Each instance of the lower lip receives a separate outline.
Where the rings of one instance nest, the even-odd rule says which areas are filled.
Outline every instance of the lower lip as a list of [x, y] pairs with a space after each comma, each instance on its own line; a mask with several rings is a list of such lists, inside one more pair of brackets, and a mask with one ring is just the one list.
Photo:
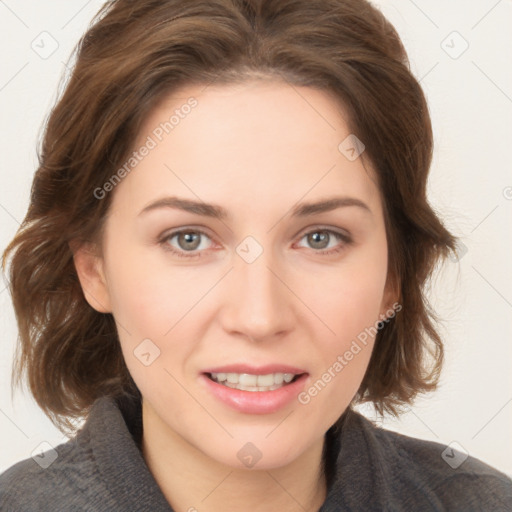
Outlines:
[[230, 407], [240, 412], [248, 414], [271, 414], [283, 408], [295, 399], [299, 393], [303, 390], [308, 374], [303, 374], [295, 381], [280, 388], [269, 391], [254, 392], [235, 389], [218, 383], [212, 380], [203, 373], [200, 377], [212, 394], [218, 399]]

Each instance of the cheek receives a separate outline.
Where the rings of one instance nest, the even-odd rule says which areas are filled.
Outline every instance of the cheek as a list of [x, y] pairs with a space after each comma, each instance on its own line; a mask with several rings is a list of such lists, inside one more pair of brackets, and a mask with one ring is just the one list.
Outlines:
[[[169, 400], [164, 397], [168, 389], [176, 385], [172, 376], [181, 380], [181, 367], [188, 359], [194, 348], [192, 341], [198, 337], [193, 331], [193, 326], [186, 320], [187, 313], [197, 299], [192, 290], [194, 286], [179, 272], [162, 269], [154, 265], [141, 264], [142, 258], [136, 257], [125, 257], [112, 273], [112, 281], [116, 283], [113, 293], [112, 305], [124, 359], [129, 371], [143, 395], [157, 401], [160, 396], [165, 403]], [[176, 400], [173, 407], [177, 414], [185, 413], [190, 404], [183, 400]]]
[[382, 307], [387, 271], [387, 259], [382, 247], [375, 247], [374, 252], [368, 251], [358, 254], [344, 262], [336, 272], [330, 271], [314, 286], [310, 286], [310, 300], [324, 321], [334, 333], [324, 339], [331, 340], [327, 349], [337, 350], [342, 348], [352, 339], [367, 328], [374, 325], [379, 318]]
[[309, 299], [314, 304], [321, 319], [333, 332], [323, 329], [325, 335], [315, 337], [319, 360], [313, 377], [300, 402], [311, 408], [312, 414], [320, 417], [331, 414], [330, 420], [335, 421], [344, 408], [349, 404], [360, 385], [370, 359], [379, 322], [386, 279], [387, 259], [383, 247], [379, 245], [366, 253], [359, 253], [357, 259], [347, 260], [345, 265], [337, 272], [329, 274], [329, 279], [319, 279], [325, 286], [311, 288]]
[[199, 272], [183, 267], [174, 267], [166, 261], [165, 254], [150, 248], [132, 246], [121, 239], [112, 241], [110, 259], [112, 263], [108, 269], [111, 304], [117, 321], [130, 332], [134, 331], [146, 337], [162, 338], [199, 298], [201, 289]]
[[[218, 278], [211, 269], [177, 265], [169, 262], [164, 251], [160, 252], [152, 248], [132, 246], [120, 235], [117, 240], [112, 239], [110, 246], [108, 274], [112, 308], [116, 322], [124, 358], [128, 368], [141, 390], [153, 393], [155, 385], [172, 378], [165, 371], [179, 376], [201, 338], [205, 313], [202, 299]], [[142, 354], [150, 353], [146, 362]], [[143, 363], [151, 361], [148, 367]]]
[[[342, 377], [335, 380], [347, 391], [352, 387], [356, 390], [368, 364], [377, 330], [382, 296], [382, 288], [375, 286], [375, 282], [366, 282], [362, 275], [356, 286], [345, 285], [344, 292], [330, 295], [337, 298], [326, 305], [326, 311], [328, 311], [329, 325], [336, 335], [324, 337], [318, 337], [319, 350], [322, 354], [322, 372], [329, 371]], [[348, 385], [353, 382], [354, 386]]]

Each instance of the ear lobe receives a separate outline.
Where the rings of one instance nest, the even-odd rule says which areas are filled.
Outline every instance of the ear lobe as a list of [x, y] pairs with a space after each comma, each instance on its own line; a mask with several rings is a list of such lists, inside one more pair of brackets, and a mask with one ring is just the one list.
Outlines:
[[110, 297], [104, 271], [104, 261], [102, 257], [98, 255], [96, 247], [90, 243], [84, 243], [78, 246], [74, 243], [70, 243], [70, 248], [73, 253], [73, 258], [75, 267], [85, 298], [91, 307], [101, 313], [111, 313], [111, 308]]

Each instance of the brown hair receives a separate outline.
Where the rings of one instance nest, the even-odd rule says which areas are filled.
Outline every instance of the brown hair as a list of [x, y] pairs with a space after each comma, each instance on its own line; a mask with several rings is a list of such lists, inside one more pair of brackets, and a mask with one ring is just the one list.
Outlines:
[[11, 254], [10, 287], [20, 332], [13, 373], [13, 389], [27, 372], [30, 389], [40, 407], [61, 430], [74, 428], [69, 420], [84, 417], [95, 399], [104, 395], [134, 394], [138, 392], [124, 362], [112, 314], [99, 313], [86, 302], [74, 266], [70, 242], [98, 241], [110, 203], [111, 194], [98, 201], [94, 193], [126, 159], [145, 118], [158, 101], [186, 84], [234, 83], [256, 76], [285, 80], [293, 85], [313, 87], [335, 95], [346, 110], [351, 131], [367, 146], [362, 156], [376, 169], [384, 206], [389, 249], [389, 275], [395, 278], [403, 313], [391, 319], [378, 332], [371, 361], [355, 399], [374, 402], [378, 411], [398, 414], [400, 404], [409, 403], [417, 393], [435, 389], [443, 358], [443, 346], [423, 290], [438, 261], [454, 248], [454, 240], [428, 204], [425, 192], [432, 155], [432, 131], [427, 105], [420, 85], [410, 71], [407, 55], [395, 30], [378, 10], [363, 0], [142, 0], [112, 0], [103, 7], [75, 49], [76, 61], [67, 85], [47, 121], [31, 193], [30, 207], [19, 231], [3, 254], [3, 268]]

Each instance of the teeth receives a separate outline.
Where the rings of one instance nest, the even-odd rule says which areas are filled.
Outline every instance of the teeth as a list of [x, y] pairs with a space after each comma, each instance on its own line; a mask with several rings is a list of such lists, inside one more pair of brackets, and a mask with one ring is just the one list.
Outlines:
[[267, 391], [277, 389], [292, 381], [296, 374], [288, 373], [278, 373], [263, 375], [228, 373], [212, 373], [211, 378], [217, 382], [232, 388], [248, 391]]
[[227, 376], [227, 381], [234, 384], [238, 383], [238, 375], [233, 373], [228, 373]]
[[[241, 384], [243, 386], [257, 386], [258, 384], [259, 377], [255, 375], [247, 374], [241, 374], [239, 375], [235, 374], [231, 374], [229, 375], [233, 375], [236, 379], [235, 383]], [[234, 380], [230, 380], [231, 383]]]
[[[267, 375], [258, 375], [257, 378], [257, 385], [260, 386], [264, 386], [266, 387], [274, 385], [275, 383], [274, 375], [273, 374], [269, 374]], [[242, 380], [240, 378], [240, 383], [244, 384], [243, 383]], [[241, 377], [245, 376], [242, 373]], [[255, 377], [257, 376], [252, 376]]]

